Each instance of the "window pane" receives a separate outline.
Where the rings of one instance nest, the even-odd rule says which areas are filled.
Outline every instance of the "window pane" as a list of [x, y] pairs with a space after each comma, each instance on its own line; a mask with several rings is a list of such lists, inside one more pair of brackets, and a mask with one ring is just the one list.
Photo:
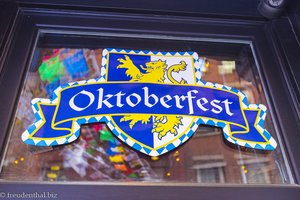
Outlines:
[[[80, 138], [71, 144], [52, 147], [40, 147], [25, 145], [21, 139], [22, 132], [35, 121], [30, 102], [34, 98], [51, 98], [54, 89], [63, 84], [80, 80], [85, 80], [99, 77], [101, 73], [102, 48], [43, 48], [36, 49], [31, 67], [28, 72], [20, 98], [14, 123], [8, 143], [8, 147], [1, 174], [1, 178], [6, 180], [33, 181], [129, 181], [219, 183], [251, 183], [274, 184], [291, 182], [280, 144], [275, 151], [262, 151], [234, 145], [225, 140], [220, 128], [201, 125], [190, 140], [175, 150], [158, 157], [150, 157], [134, 150], [116, 139], [109, 129], [104, 123], [82, 125]], [[209, 51], [201, 50], [194, 42], [178, 41], [169, 50], [167, 45], [162, 45], [162, 50], [174, 51], [180, 49], [182, 43], [182, 52], [187, 49], [195, 51], [199, 54], [201, 63], [205, 68], [202, 73], [202, 80], [219, 83], [239, 89], [245, 93], [250, 103], [259, 103], [268, 106], [260, 79], [256, 70], [257, 68], [249, 45], [243, 44], [222, 44], [223, 49], [218, 48], [215, 44], [207, 42], [201, 45]], [[265, 124], [266, 129], [279, 141], [270, 113], [268, 113]], [[129, 48], [125, 45], [116, 48]]]
[[202, 183], [224, 183], [224, 179], [223, 168], [221, 167], [211, 167], [207, 168], [199, 169], [197, 172], [197, 182]]

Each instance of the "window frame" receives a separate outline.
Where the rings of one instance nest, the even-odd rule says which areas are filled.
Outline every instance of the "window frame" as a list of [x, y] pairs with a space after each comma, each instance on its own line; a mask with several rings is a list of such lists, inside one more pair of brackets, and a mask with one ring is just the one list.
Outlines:
[[[259, 74], [265, 90], [271, 110], [275, 116], [274, 123], [278, 125], [279, 134], [283, 143], [282, 147], [286, 150], [287, 156], [296, 184], [300, 184], [300, 144], [297, 140], [299, 131], [299, 120], [297, 103], [298, 99], [292, 94], [293, 88], [287, 76], [286, 65], [283, 61], [283, 53], [276, 35], [268, 21], [256, 20], [223, 19], [188, 16], [139, 14], [126, 13], [125, 11], [115, 12], [98, 12], [71, 10], [57, 10], [46, 8], [17, 7], [17, 14], [8, 37], [0, 66], [0, 91], [4, 94], [0, 98], [0, 133], [1, 161], [5, 155], [6, 143], [9, 139], [9, 135], [20, 94], [39, 34], [44, 33], [71, 34], [85, 34], [92, 35], [117, 33], [122, 34], [167, 37], [201, 38], [201, 40], [224, 41], [249, 41], [255, 54]], [[215, 199], [219, 198], [248, 200], [256, 197], [270, 199], [292, 199], [296, 196], [300, 196], [300, 185], [240, 185], [216, 184], [206, 185], [188, 184], [184, 185], [173, 183], [160, 184], [136, 183], [101, 183], [79, 182], [56, 183], [24, 182], [15, 182], [0, 180], [1, 190], [15, 193], [45, 191], [55, 192], [64, 199], [84, 199], [97, 198], [118, 199], [121, 195], [123, 199], [167, 199], [171, 198], [182, 199], [189, 197], [189, 199]]]

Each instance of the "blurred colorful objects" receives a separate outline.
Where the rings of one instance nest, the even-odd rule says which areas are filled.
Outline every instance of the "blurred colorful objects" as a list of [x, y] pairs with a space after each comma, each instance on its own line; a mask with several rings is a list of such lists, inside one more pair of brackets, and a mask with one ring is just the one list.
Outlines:
[[115, 156], [110, 156], [109, 158], [111, 162], [118, 163], [120, 163], [124, 161], [123, 157], [120, 155], [113, 155]]
[[50, 83], [54, 82], [52, 81], [57, 81], [60, 77], [64, 75], [64, 67], [59, 58], [59, 56], [55, 56], [47, 60], [41, 64], [38, 70], [42, 81], [47, 81]]
[[103, 130], [101, 131], [100, 132], [100, 140], [104, 141], [108, 141], [112, 143], [116, 142], [115, 141], [115, 140], [111, 132], [107, 130]]
[[68, 57], [63, 60], [63, 63], [66, 68], [68, 72], [72, 77], [74, 79], [86, 76], [88, 74], [89, 70], [87, 65], [85, 59], [84, 55], [83, 50], [79, 50], [79, 51], [72, 55], [73, 56]]

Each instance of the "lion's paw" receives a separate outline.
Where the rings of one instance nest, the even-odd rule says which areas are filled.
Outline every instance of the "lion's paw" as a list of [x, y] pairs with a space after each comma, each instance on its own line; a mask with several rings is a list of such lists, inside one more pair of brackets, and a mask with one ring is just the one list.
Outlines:
[[147, 124], [150, 120], [151, 115], [145, 114], [141, 114], [137, 115], [126, 115], [120, 119], [120, 122], [129, 121], [130, 121], [129, 126], [132, 130], [132, 128], [137, 122], [141, 121], [142, 124]]

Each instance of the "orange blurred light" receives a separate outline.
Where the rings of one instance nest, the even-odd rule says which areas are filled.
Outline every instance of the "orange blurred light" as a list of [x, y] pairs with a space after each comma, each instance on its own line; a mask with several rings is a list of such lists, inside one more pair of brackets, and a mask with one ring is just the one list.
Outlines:
[[159, 157], [157, 156], [153, 156], [152, 155], [151, 160], [155, 161], [159, 160]]

